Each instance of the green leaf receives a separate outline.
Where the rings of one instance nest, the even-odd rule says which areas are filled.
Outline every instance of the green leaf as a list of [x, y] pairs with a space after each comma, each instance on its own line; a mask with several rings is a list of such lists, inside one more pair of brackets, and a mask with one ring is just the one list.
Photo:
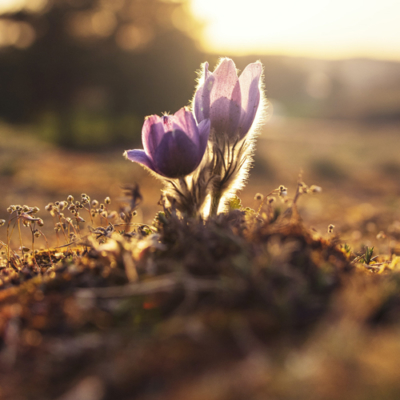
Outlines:
[[229, 205], [229, 209], [232, 210], [240, 210], [242, 207], [241, 201], [239, 197], [237, 196], [235, 196], [231, 201], [230, 199]]

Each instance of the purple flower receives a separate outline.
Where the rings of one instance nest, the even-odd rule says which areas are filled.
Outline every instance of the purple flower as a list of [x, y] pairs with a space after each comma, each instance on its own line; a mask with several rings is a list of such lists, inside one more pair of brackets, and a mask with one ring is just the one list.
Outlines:
[[218, 134], [226, 134], [230, 139], [242, 138], [247, 134], [251, 127], [255, 118], [260, 102], [260, 79], [262, 72], [262, 65], [258, 62], [247, 65], [239, 78], [237, 74], [234, 62], [228, 58], [224, 58], [212, 74], [208, 70], [208, 63], [205, 64], [204, 73], [204, 82], [198, 89], [195, 95], [194, 102], [194, 111], [196, 118], [199, 123], [204, 120], [209, 118], [211, 122], [211, 128]]
[[172, 116], [161, 116], [153, 115], [146, 118], [142, 130], [142, 141], [144, 150], [129, 150], [124, 153], [125, 157], [130, 160], [141, 164], [160, 175], [169, 178], [180, 178], [190, 174], [197, 168], [203, 157], [206, 148], [210, 130], [210, 119], [204, 119], [197, 125], [192, 113], [186, 108], [182, 108]]

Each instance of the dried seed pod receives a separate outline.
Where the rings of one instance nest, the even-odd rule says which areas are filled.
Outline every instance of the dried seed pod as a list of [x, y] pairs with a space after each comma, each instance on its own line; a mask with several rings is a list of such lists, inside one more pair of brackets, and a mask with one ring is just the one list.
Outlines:
[[278, 189], [279, 193], [279, 196], [286, 196], [287, 194], [287, 188], [285, 186], [281, 185], [280, 185]]
[[310, 188], [310, 192], [313, 193], [318, 193], [322, 192], [322, 188], [320, 186], [312, 185]]
[[381, 240], [386, 238], [386, 234], [382, 231], [381, 231], [377, 234], [376, 238], [379, 240]]

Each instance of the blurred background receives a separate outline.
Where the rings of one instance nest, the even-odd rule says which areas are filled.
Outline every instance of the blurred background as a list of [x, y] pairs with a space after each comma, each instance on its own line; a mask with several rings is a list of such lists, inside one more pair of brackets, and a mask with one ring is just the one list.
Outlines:
[[144, 116], [175, 111], [187, 104], [193, 95], [197, 73], [202, 62], [209, 61], [213, 68], [221, 55], [232, 57], [241, 71], [248, 63], [259, 59], [265, 67], [265, 86], [269, 104], [267, 122], [260, 137], [250, 183], [241, 196], [246, 206], [257, 207], [253, 199], [255, 192], [267, 193], [282, 183], [293, 193], [299, 171], [303, 169], [305, 183], [321, 185], [324, 191], [320, 196], [304, 199], [302, 203], [304, 219], [324, 233], [329, 223], [334, 223], [347, 241], [371, 243], [379, 230], [400, 230], [400, 162], [400, 27], [398, 20], [400, 5], [397, 0], [306, 0], [302, 1], [238, 0], [0, 0], [0, 219], [7, 216], [5, 209], [11, 204], [26, 204], [43, 208], [47, 202], [64, 199], [69, 193], [79, 197], [84, 192], [99, 200], [110, 194], [116, 201], [121, 185], [136, 182], [141, 185], [144, 201], [138, 219], [150, 222], [156, 211], [161, 186], [137, 165], [123, 159], [122, 151], [141, 147], [140, 134]]

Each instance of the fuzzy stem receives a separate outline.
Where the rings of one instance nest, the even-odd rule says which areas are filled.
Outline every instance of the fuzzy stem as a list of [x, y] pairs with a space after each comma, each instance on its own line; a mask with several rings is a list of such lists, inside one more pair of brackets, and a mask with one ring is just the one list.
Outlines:
[[217, 190], [212, 193], [211, 197], [210, 214], [208, 215], [212, 216], [217, 215], [218, 210], [222, 195], [221, 191], [219, 190]]

